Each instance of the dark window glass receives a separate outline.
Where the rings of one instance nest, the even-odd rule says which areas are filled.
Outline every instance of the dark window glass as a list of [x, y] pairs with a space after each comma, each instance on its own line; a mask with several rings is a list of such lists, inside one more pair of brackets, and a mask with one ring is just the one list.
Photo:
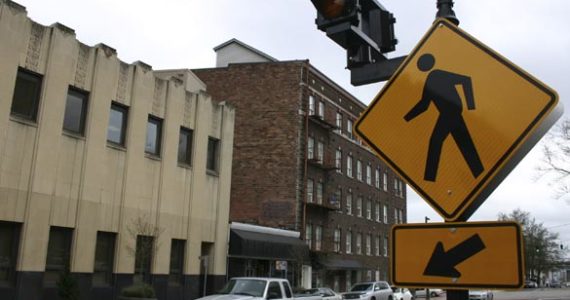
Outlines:
[[145, 152], [153, 155], [160, 156], [162, 123], [162, 120], [152, 116], [149, 116], [147, 126], [147, 134], [145, 148]]
[[181, 127], [180, 130], [179, 142], [178, 153], [178, 162], [190, 165], [191, 163], [192, 142], [193, 136], [193, 131], [187, 128]]
[[50, 229], [45, 271], [44, 278], [45, 285], [54, 286], [61, 273], [69, 270], [70, 257], [71, 241], [73, 230], [69, 228], [57, 227], [52, 226]]
[[36, 121], [40, 95], [42, 82], [42, 76], [30, 72], [20, 68], [17, 75], [11, 109], [11, 114], [33, 121]]
[[217, 171], [218, 165], [218, 158], [219, 144], [219, 140], [214, 138], [210, 137], [208, 141], [207, 165], [207, 169], [213, 171]]
[[19, 238], [21, 225], [19, 223], [5, 222], [0, 222], [0, 287], [5, 287], [14, 286], [16, 270], [15, 269], [19, 244]]
[[112, 284], [112, 276], [114, 257], [116, 234], [108, 232], [97, 232], [96, 248], [95, 255], [94, 267], [93, 280], [93, 285], [98, 286], [108, 286]]
[[267, 293], [267, 299], [281, 299], [283, 298], [280, 286], [278, 282], [270, 282]]
[[107, 141], [116, 144], [123, 146], [125, 145], [126, 126], [127, 124], [128, 108], [118, 104], [112, 103], [109, 117], [109, 121], [107, 135]]
[[150, 273], [153, 255], [154, 247], [154, 238], [150, 236], [137, 235], [136, 247], [135, 256], [135, 282], [143, 282], [150, 283]]
[[88, 94], [86, 93], [70, 87], [68, 91], [63, 125], [63, 129], [70, 132], [82, 135], [84, 134], [84, 128], [87, 108], [87, 104]]
[[170, 264], [169, 279], [169, 284], [174, 285], [181, 285], [183, 280], [183, 267], [184, 259], [185, 241], [181, 240], [173, 239], [171, 246]]

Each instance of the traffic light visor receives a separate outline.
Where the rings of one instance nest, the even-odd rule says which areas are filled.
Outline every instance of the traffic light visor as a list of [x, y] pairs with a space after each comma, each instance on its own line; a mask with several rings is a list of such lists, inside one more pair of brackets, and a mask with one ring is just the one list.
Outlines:
[[311, 1], [318, 11], [325, 19], [330, 20], [346, 15], [351, 13], [355, 6], [355, 0], [311, 0]]

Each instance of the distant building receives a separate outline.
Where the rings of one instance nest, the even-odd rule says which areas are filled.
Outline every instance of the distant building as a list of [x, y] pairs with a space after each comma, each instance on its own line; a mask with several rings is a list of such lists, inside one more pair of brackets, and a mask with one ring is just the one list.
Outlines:
[[[309, 283], [313, 286], [329, 286], [338, 291], [344, 291], [352, 284], [360, 280], [388, 279], [389, 229], [394, 223], [406, 223], [406, 195], [404, 182], [398, 177], [355, 137], [352, 131], [353, 124], [366, 106], [306, 61], [280, 61], [238, 40], [233, 39], [215, 48], [217, 56], [217, 68], [193, 70], [195, 74], [205, 83], [214, 100], [230, 102], [236, 109], [236, 121], [233, 158], [230, 221], [298, 231], [311, 251], [312, 270], [303, 269], [304, 276], [309, 272], [312, 278]], [[271, 273], [280, 258], [260, 258], [252, 251], [243, 255], [253, 271], [242, 275], [264, 276]], [[233, 267], [230, 261], [230, 274]]]
[[[234, 126], [234, 109], [225, 102], [212, 102], [204, 84], [189, 71], [176, 78], [171, 78], [141, 62], [126, 64], [118, 59], [115, 50], [102, 44], [90, 47], [77, 41], [73, 30], [57, 23], [47, 28], [28, 19], [25, 8], [9, 0], [0, 0], [0, 169], [0, 299], [43, 300], [58, 299], [56, 285], [59, 275], [68, 269], [80, 286], [82, 299], [114, 299], [121, 288], [133, 282], [135, 269], [156, 288], [158, 299], [192, 299], [201, 296], [206, 281], [210, 291], [219, 288], [226, 275], [229, 203]], [[150, 242], [155, 249], [150, 256], [140, 255], [145, 242]]]

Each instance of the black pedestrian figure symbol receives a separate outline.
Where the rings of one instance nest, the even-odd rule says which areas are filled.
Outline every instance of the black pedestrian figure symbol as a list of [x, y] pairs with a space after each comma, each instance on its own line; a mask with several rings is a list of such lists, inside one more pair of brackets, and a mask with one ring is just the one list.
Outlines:
[[472, 88], [471, 77], [438, 69], [431, 70], [435, 64], [435, 57], [428, 53], [422, 55], [417, 62], [417, 66], [419, 70], [425, 72], [430, 71], [425, 83], [421, 100], [404, 116], [405, 121], [410, 121], [427, 110], [432, 101], [439, 112], [439, 116], [430, 139], [424, 176], [424, 180], [435, 182], [443, 144], [448, 135], [452, 136], [475, 178], [479, 176], [484, 169], [474, 144], [472, 140], [462, 115], [463, 108], [461, 98], [456, 89], [456, 85], [461, 85], [463, 89], [468, 109], [474, 111], [475, 105]]

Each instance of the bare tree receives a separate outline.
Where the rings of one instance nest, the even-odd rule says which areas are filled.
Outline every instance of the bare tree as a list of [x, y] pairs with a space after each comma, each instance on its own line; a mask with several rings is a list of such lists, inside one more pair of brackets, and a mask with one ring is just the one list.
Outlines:
[[127, 226], [127, 231], [131, 240], [132, 241], [125, 246], [128, 254], [135, 258], [135, 281], [143, 282], [142, 281], [149, 283], [150, 267], [152, 263], [152, 260], [160, 246], [159, 239], [164, 230], [151, 222], [149, 217], [145, 215], [138, 215], [137, 217], [133, 218]]
[[554, 187], [555, 192], [554, 196], [559, 199], [563, 198], [570, 204], [570, 174], [570, 119], [565, 119], [560, 122], [547, 134], [542, 146], [543, 157], [541, 162], [537, 167], [540, 176], [544, 176], [548, 175], [551, 179], [551, 183]]
[[551, 270], [556, 268], [563, 260], [563, 256], [564, 252], [556, 241], [558, 238], [558, 234], [550, 231], [541, 223], [537, 222], [535, 218], [528, 212], [517, 209], [508, 214], [500, 213], [498, 218], [502, 221], [513, 221], [518, 222], [521, 226], [523, 231], [524, 251], [527, 278], [538, 281], [542, 275]]

